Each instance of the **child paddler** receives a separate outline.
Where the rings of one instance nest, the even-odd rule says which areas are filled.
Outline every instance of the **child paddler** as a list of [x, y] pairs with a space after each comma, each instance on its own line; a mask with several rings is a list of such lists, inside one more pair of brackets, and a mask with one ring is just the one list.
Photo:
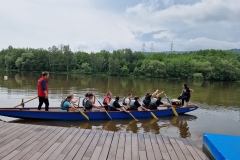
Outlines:
[[106, 110], [110, 110], [111, 107], [110, 104], [112, 96], [112, 93], [109, 91], [103, 101], [103, 105]]
[[143, 101], [143, 105], [145, 108], [149, 108], [148, 107], [151, 101], [151, 98], [156, 96], [158, 92], [158, 88], [154, 93], [151, 94], [150, 92], [147, 92]]
[[148, 109], [153, 110], [157, 110], [157, 106], [158, 108], [161, 104], [161, 106], [165, 106], [165, 107], [169, 106], [169, 104], [165, 104], [161, 102], [161, 98], [162, 99], [160, 95], [164, 93], [164, 91], [163, 91], [159, 93], [154, 97], [156, 98], [151, 99], [151, 101], [148, 107]]
[[130, 112], [126, 110], [124, 106], [120, 106], [119, 101], [119, 97], [118, 95], [115, 99], [115, 101], [113, 103], [112, 108], [111, 106], [109, 111], [120, 111], [118, 110], [123, 111], [128, 113]]
[[[101, 110], [105, 110], [106, 109], [95, 105], [95, 98], [96, 100], [95, 95], [91, 94], [93, 93], [88, 93], [88, 96], [84, 106], [84, 109], [87, 111], [91, 111], [93, 107], [94, 108], [101, 109]], [[94, 101], [93, 99], [94, 97]]]
[[78, 110], [79, 109], [75, 108], [73, 104], [71, 103], [73, 99], [74, 95], [73, 94], [69, 94], [71, 95], [68, 95], [66, 99], [61, 102], [61, 111], [64, 112], [77, 112]]
[[140, 98], [136, 96], [135, 95], [134, 101], [133, 99], [130, 103], [130, 110], [138, 110], [139, 107], [143, 109], [141, 110], [149, 111], [151, 111], [140, 104]]

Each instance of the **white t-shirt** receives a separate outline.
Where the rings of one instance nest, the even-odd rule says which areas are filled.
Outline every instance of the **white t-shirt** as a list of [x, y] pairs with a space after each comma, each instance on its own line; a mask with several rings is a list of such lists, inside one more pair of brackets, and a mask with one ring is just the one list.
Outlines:
[[125, 99], [125, 103], [130, 105], [130, 100], [131, 99], [127, 98]]

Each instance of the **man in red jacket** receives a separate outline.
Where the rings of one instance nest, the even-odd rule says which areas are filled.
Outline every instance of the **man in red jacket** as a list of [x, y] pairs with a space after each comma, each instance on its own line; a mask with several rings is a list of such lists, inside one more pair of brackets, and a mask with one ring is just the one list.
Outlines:
[[48, 111], [49, 107], [48, 92], [48, 83], [47, 81], [49, 77], [49, 72], [44, 72], [43, 71], [42, 76], [38, 81], [38, 93], [39, 101], [38, 110], [41, 110], [41, 108], [43, 104], [44, 102], [45, 104], [45, 111]]

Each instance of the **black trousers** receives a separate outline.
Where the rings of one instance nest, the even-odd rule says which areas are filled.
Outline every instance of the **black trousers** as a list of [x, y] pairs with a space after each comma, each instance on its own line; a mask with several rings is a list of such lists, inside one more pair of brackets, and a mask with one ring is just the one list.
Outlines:
[[44, 97], [39, 97], [39, 101], [38, 110], [41, 110], [41, 108], [44, 102], [45, 106], [45, 111], [48, 111], [49, 107], [49, 101], [47, 97], [47, 99]]

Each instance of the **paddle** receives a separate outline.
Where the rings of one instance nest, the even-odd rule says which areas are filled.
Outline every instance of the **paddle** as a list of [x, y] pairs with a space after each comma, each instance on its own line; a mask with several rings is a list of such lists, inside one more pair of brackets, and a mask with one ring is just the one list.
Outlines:
[[138, 121], [130, 112], [129, 113], [135, 121]]
[[[89, 119], [89, 117], [79, 109], [79, 111], [88, 121]], [[79, 104], [80, 100], [79, 100], [78, 105], [79, 107]], [[75, 106], [76, 106], [76, 104], [72, 104]]]
[[[89, 117], [79, 109], [79, 111], [88, 121], [89, 119]], [[72, 104], [75, 106], [76, 108], [76, 104]]]
[[154, 119], [155, 119], [159, 120], [153, 112], [150, 112]]
[[37, 96], [27, 101], [23, 102], [20, 104], [12, 108], [15, 108], [22, 105], [35, 99], [39, 97]]
[[153, 118], [159, 120], [154, 113], [150, 111], [151, 114]]
[[170, 104], [173, 111], [176, 117], [177, 115], [178, 117], [178, 114], [175, 109], [172, 105], [172, 104], [166, 94], [164, 93], [165, 96]]
[[[109, 114], [105, 108], [104, 110], [109, 117], [111, 119], [112, 119], [110, 115]], [[100, 101], [98, 101], [101, 106], [103, 107]]]
[[80, 110], [79, 111], [88, 121], [89, 119], [89, 117]]
[[[134, 120], [137, 121], [139, 121], [130, 113], [132, 112], [127, 112], [125, 113], [129, 113]], [[123, 106], [125, 109], [126, 110], [125, 106]]]

